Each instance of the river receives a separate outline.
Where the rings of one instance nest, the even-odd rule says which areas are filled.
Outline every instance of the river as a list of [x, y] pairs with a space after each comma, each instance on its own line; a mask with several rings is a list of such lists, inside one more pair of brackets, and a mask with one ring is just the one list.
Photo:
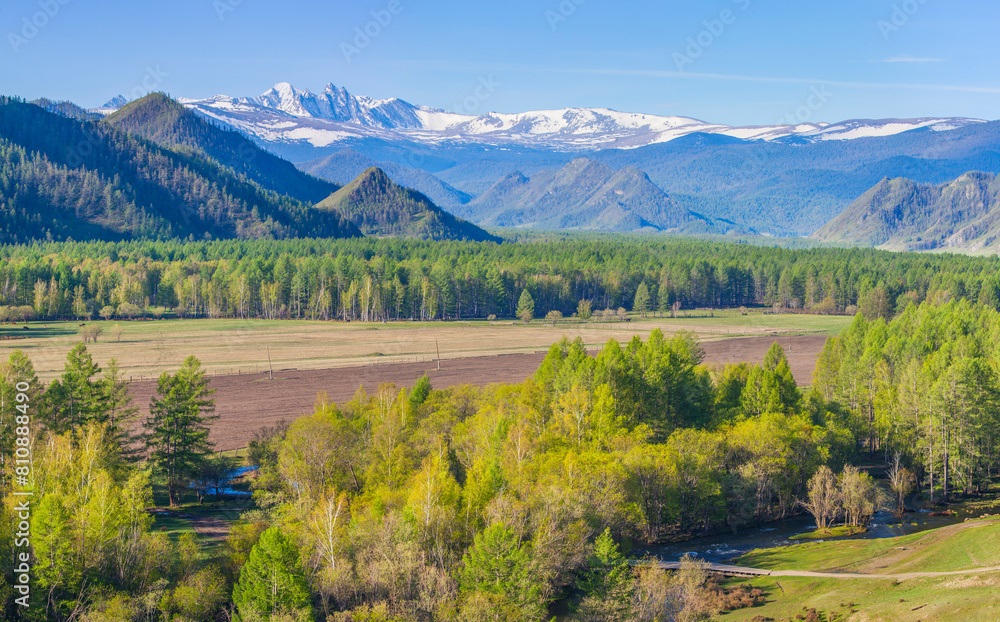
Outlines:
[[[726, 563], [754, 549], [782, 547], [807, 542], [818, 542], [824, 540], [790, 540], [791, 536], [806, 533], [815, 530], [815, 522], [811, 516], [796, 516], [741, 530], [737, 532], [695, 538], [687, 541], [639, 549], [640, 554], [645, 553], [665, 561], [676, 561], [688, 553], [711, 562]], [[931, 510], [920, 510], [906, 513], [898, 520], [893, 512], [882, 511], [875, 514], [866, 532], [852, 536], [831, 539], [868, 539], [892, 537], [914, 533], [962, 522], [967, 518], [978, 517], [982, 512], [971, 512], [959, 506], [953, 506], [951, 516], [931, 516]]]

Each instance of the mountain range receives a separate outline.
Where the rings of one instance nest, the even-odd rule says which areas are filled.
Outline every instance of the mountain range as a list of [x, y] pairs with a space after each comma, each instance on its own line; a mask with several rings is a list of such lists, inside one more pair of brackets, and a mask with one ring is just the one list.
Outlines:
[[[205, 99], [183, 99], [183, 103], [207, 116], [242, 129], [264, 142], [306, 142], [315, 147], [326, 147], [349, 138], [374, 138], [400, 141], [481, 143], [494, 146], [507, 144], [573, 151], [602, 148], [632, 148], [669, 141], [693, 133], [716, 134], [750, 140], [774, 140], [792, 138], [807, 141], [841, 140], [890, 135], [922, 127], [930, 127], [943, 131], [983, 122], [977, 119], [947, 118], [853, 120], [835, 124], [811, 123], [738, 127], [706, 122], [687, 117], [621, 112], [604, 108], [576, 108], [509, 113], [462, 114], [410, 103], [398, 98], [379, 99], [353, 95], [344, 88], [329, 84], [318, 94], [281, 82], [257, 97], [236, 97], [220, 95]], [[493, 82], [487, 78], [482, 86], [490, 88]]]
[[919, 183], [941, 184], [971, 170], [1000, 173], [1000, 123], [956, 117], [870, 120], [747, 127], [734, 127], [687, 118], [618, 112], [605, 109], [572, 109], [515, 113], [458, 114], [409, 103], [401, 99], [358, 96], [330, 84], [319, 94], [280, 83], [258, 97], [219, 96], [179, 101], [203, 118], [243, 134], [270, 152], [295, 163], [300, 169], [342, 185], [371, 166], [378, 166], [397, 183], [415, 189], [443, 207], [483, 225], [492, 214], [464, 208], [514, 172], [530, 178], [558, 170], [582, 156], [617, 170], [630, 167], [640, 170], [680, 208], [718, 222], [731, 222], [736, 229], [775, 236], [810, 236], [883, 178], [908, 177]]
[[[319, 95], [282, 83], [258, 97], [175, 101], [158, 93], [127, 104], [121, 96], [90, 112], [65, 102], [35, 101], [41, 128], [75, 124], [55, 131], [86, 137], [79, 143], [89, 145], [98, 134], [101, 156], [66, 153], [46, 132], [0, 127], [7, 159], [21, 177], [10, 189], [20, 205], [46, 206], [73, 216], [69, 220], [37, 215], [22, 235], [64, 236], [76, 218], [101, 235], [207, 236], [386, 235], [480, 239], [490, 235], [475, 226], [641, 232], [720, 233], [814, 236], [824, 242], [924, 248], [986, 244], [991, 236], [922, 231], [918, 222], [875, 215], [889, 203], [874, 189], [889, 182], [894, 197], [908, 183], [921, 188], [948, 185], [976, 170], [987, 176], [1000, 173], [1000, 123], [958, 118], [867, 121], [738, 129], [684, 118], [622, 113], [601, 109], [573, 109], [512, 114], [460, 115], [399, 100], [356, 96], [331, 84]], [[887, 224], [866, 229], [850, 221], [868, 205], [870, 226], [880, 221], [907, 230], [896, 235]], [[4, 99], [7, 113], [27, 103]], [[85, 202], [97, 190], [103, 198]], [[164, 169], [153, 171], [143, 158]]]
[[395, 185], [379, 169], [371, 169], [345, 187], [308, 175], [289, 163], [265, 151], [239, 133], [215, 125], [162, 94], [151, 94], [97, 120], [71, 104], [0, 99], [0, 243], [15, 243], [36, 240], [101, 239], [351, 237], [366, 235], [391, 235], [424, 239], [500, 240], [482, 230], [443, 211], [418, 193]]
[[[116, 127], [113, 121], [89, 121], [50, 112], [41, 106], [0, 97], [0, 242], [21, 242], [40, 239], [70, 239], [185, 238], [338, 237], [362, 235], [356, 226], [338, 213], [323, 212], [235, 172], [232, 168], [187, 149], [171, 149]], [[140, 100], [121, 110], [123, 115], [146, 104]], [[263, 168], [267, 158], [260, 157]]]

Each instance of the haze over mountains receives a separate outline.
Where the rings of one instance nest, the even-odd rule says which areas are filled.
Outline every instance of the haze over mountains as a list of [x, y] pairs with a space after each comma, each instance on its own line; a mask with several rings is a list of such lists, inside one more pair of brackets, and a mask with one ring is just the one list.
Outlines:
[[[962, 118], [855, 120], [829, 124], [817, 122], [738, 128], [691, 119], [593, 109], [572, 109], [518, 113], [458, 114], [412, 104], [397, 98], [378, 99], [354, 95], [330, 84], [322, 93], [311, 93], [282, 82], [259, 97], [220, 96], [180, 101], [198, 114], [244, 133], [269, 151], [291, 161], [304, 170], [343, 185], [370, 166], [379, 166], [397, 183], [415, 189], [443, 207], [484, 225], [498, 210], [476, 213], [474, 200], [514, 172], [529, 178], [558, 170], [582, 156], [617, 170], [632, 166], [646, 175], [677, 207], [712, 219], [714, 231], [756, 232], [776, 236], [810, 236], [883, 178], [909, 177], [920, 183], [944, 183], [972, 170], [1000, 173], [1000, 123]], [[542, 221], [530, 220], [519, 226], [541, 226]], [[513, 203], [503, 209], [522, 209]]]
[[[85, 135], [91, 126], [138, 149], [169, 158], [163, 166], [206, 178], [190, 180], [201, 194], [174, 188], [167, 215], [161, 205], [146, 204], [155, 196], [133, 176], [147, 176], [146, 185], [165, 176], [133, 167], [117, 177], [131, 188], [127, 206], [79, 212], [88, 224], [116, 235], [155, 231], [155, 235], [268, 236], [311, 235], [303, 223], [335, 218], [317, 229], [337, 235], [362, 234], [478, 239], [490, 236], [476, 226], [597, 231], [788, 235], [807, 236], [837, 244], [880, 245], [893, 248], [982, 247], [994, 244], [990, 235], [959, 234], [961, 217], [952, 218], [956, 231], [930, 230], [915, 219], [876, 216], [890, 202], [871, 190], [891, 179], [902, 193], [907, 180], [915, 186], [949, 184], [973, 171], [1000, 174], [1000, 123], [960, 118], [866, 121], [738, 129], [685, 118], [623, 113], [598, 108], [509, 114], [461, 115], [390, 99], [360, 97], [331, 85], [319, 95], [281, 83], [257, 98], [218, 97], [176, 101], [158, 93], [124, 105], [115, 97], [99, 110], [85, 111], [70, 103], [38, 100], [38, 107], [80, 126], [72, 130]], [[55, 144], [44, 144], [38, 153], [51, 164], [69, 168], [55, 173], [63, 187], [74, 174]], [[32, 154], [22, 130], [0, 127], [0, 138]], [[114, 179], [114, 170], [87, 160], [100, 180]], [[30, 234], [60, 235], [38, 221]], [[851, 224], [862, 211], [873, 228]], [[44, 196], [41, 186], [15, 196]], [[197, 216], [177, 223], [174, 217], [194, 210]], [[342, 185], [352, 185], [354, 192], [334, 196]], [[59, 125], [44, 116], [40, 126]]]
[[539, 172], [529, 179], [519, 172], [509, 174], [476, 199], [455, 209], [456, 213], [490, 226], [507, 227], [533, 227], [545, 229], [574, 229], [630, 232], [679, 230], [688, 223], [707, 221], [687, 210], [679, 207], [641, 171], [633, 167], [625, 167], [616, 171], [599, 162], [579, 157], [558, 170]]

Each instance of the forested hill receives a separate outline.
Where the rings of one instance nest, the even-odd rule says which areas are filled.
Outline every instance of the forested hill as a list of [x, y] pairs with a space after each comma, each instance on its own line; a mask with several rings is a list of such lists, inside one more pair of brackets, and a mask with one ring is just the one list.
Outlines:
[[118, 240], [136, 237], [164, 239], [180, 237], [223, 238], [351, 237], [360, 235], [358, 228], [337, 213], [323, 212], [240, 177], [227, 168], [193, 153], [179, 153], [126, 133], [102, 121], [82, 121], [61, 116], [16, 99], [1, 98], [0, 103], [0, 243], [21, 242], [37, 239], [89, 239]]
[[970, 172], [949, 183], [939, 185], [919, 184], [907, 178], [884, 179], [857, 200], [836, 218], [814, 234], [814, 238], [827, 242], [878, 247], [893, 250], [923, 250], [938, 249], [981, 250], [994, 246], [1000, 233], [1000, 180], [995, 174]]
[[126, 132], [146, 138], [161, 146], [183, 153], [192, 153], [215, 162], [269, 190], [292, 197], [305, 203], [314, 203], [321, 200], [339, 188], [336, 184], [318, 178], [301, 171], [291, 163], [267, 152], [238, 132], [217, 127], [162, 93], [154, 93], [130, 103], [106, 118], [106, 122]]
[[436, 206], [424, 195], [396, 184], [379, 168], [373, 167], [366, 170], [354, 180], [316, 205], [317, 209], [341, 214], [357, 224], [364, 234], [387, 236], [396, 236], [428, 240], [500, 241], [499, 239], [473, 224], [456, 217]]

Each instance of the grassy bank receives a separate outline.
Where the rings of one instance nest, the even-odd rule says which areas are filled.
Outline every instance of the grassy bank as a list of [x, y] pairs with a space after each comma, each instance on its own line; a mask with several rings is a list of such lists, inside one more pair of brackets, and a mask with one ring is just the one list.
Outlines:
[[[914, 622], [918, 621], [963, 622], [991, 621], [1000, 619], [1000, 572], [989, 570], [978, 572], [930, 577], [912, 577], [907, 573], [950, 572], [1000, 567], [1000, 519], [977, 520], [896, 538], [805, 543], [787, 547], [754, 551], [736, 560], [739, 565], [771, 569], [865, 574], [872, 578], [767, 577], [754, 579], [750, 584], [768, 591], [768, 603], [763, 606], [720, 615], [717, 619], [729, 621], [797, 620]], [[731, 587], [748, 581], [731, 581], [726, 585]]]

